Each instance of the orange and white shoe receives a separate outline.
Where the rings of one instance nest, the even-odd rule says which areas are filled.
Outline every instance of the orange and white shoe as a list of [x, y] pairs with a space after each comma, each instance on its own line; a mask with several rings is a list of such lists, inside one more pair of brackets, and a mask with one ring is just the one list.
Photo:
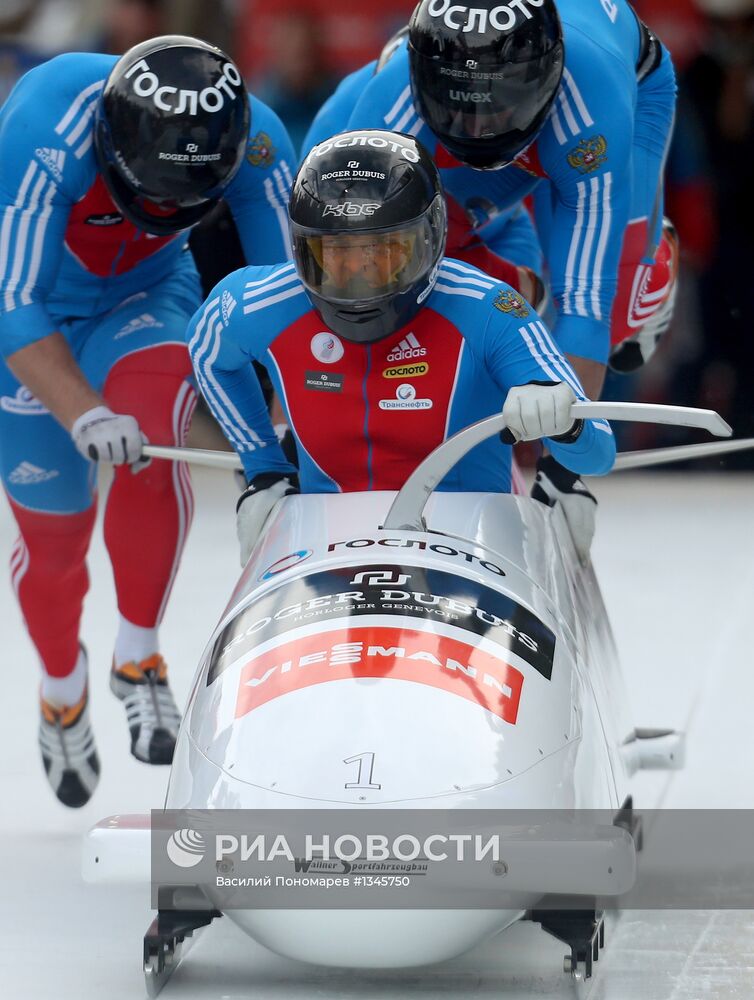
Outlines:
[[123, 702], [131, 735], [131, 754], [140, 761], [152, 764], [170, 764], [172, 760], [181, 718], [168, 685], [166, 663], [159, 654], [155, 654], [137, 663], [132, 661], [112, 670], [110, 681], [111, 691]]
[[71, 808], [79, 808], [89, 800], [99, 782], [100, 766], [88, 713], [88, 693], [86, 689], [80, 700], [73, 706], [57, 706], [44, 699], [40, 700], [40, 722], [38, 739], [47, 778], [57, 798], [65, 805]]

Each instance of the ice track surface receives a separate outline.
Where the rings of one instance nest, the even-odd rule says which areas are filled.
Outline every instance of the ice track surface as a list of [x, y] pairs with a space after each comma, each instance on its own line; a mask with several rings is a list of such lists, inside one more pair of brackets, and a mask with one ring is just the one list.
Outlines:
[[[601, 503], [595, 562], [616, 635], [638, 726], [672, 726], [688, 731], [688, 765], [683, 773], [638, 775], [637, 806], [754, 808], [754, 679], [750, 642], [754, 587], [754, 476], [730, 474], [620, 475], [594, 484]], [[102, 765], [102, 779], [92, 801], [81, 811], [67, 811], [54, 800], [44, 778], [36, 743], [38, 666], [22, 625], [6, 571], [0, 582], [0, 633], [4, 637], [0, 710], [0, 995], [5, 1000], [137, 1000], [145, 995], [141, 965], [142, 938], [152, 917], [147, 894], [86, 887], [79, 877], [80, 836], [92, 823], [112, 813], [145, 811], [161, 804], [168, 769], [141, 765], [129, 756], [127, 731], [121, 707], [106, 688], [115, 624], [114, 594], [100, 529], [89, 557], [92, 587], [86, 603], [83, 636], [90, 653], [92, 714]], [[534, 925], [522, 923], [456, 961], [420, 970], [374, 974], [315, 968], [283, 960], [243, 936], [229, 920], [219, 920], [204, 932], [161, 994], [166, 1000], [290, 1000], [294, 998], [386, 998], [423, 997], [588, 998], [592, 1000], [750, 1000], [754, 978], [754, 912], [632, 912], [608, 920], [606, 946], [592, 980], [577, 986], [561, 972], [565, 948]], [[235, 487], [229, 474], [200, 472], [194, 476], [198, 510], [162, 633], [177, 700], [184, 703], [197, 659], [225, 603], [238, 571], [233, 516]], [[4, 503], [0, 508], [0, 558], [6, 567], [16, 531]]]

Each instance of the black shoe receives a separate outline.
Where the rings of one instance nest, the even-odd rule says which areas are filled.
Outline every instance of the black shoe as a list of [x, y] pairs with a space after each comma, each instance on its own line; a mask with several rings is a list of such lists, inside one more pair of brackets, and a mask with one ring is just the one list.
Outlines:
[[57, 707], [42, 698], [39, 734], [39, 743], [47, 779], [59, 800], [69, 808], [79, 808], [87, 803], [99, 781], [100, 766], [88, 713], [88, 691], [85, 691], [79, 702], [74, 706]]
[[167, 681], [167, 665], [158, 653], [138, 663], [132, 661], [111, 672], [110, 685], [112, 691], [124, 704], [131, 736], [131, 754], [140, 761], [152, 764], [171, 764], [181, 719]]

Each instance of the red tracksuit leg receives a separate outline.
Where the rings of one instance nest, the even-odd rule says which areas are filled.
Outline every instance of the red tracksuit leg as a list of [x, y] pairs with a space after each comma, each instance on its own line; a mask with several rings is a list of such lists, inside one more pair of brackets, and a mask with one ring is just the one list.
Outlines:
[[74, 667], [78, 654], [78, 639], [83, 600], [88, 588], [89, 579], [85, 560], [96, 516], [96, 503], [83, 512], [71, 514], [54, 514], [28, 510], [8, 499], [20, 530], [20, 535], [11, 557], [12, 580], [30, 636], [37, 649], [47, 673], [53, 677], [66, 677]]
[[[154, 627], [161, 622], [193, 515], [193, 500], [189, 473], [186, 464], [154, 459], [147, 468], [135, 475], [128, 466], [116, 469], [105, 512], [104, 537], [113, 567], [119, 612], [131, 622], [142, 627]], [[196, 398], [194, 388], [186, 381], [191, 367], [186, 348], [175, 344], [163, 344], [129, 354], [113, 366], [104, 385], [103, 394], [113, 411], [134, 414], [147, 438], [155, 444], [184, 444]]]

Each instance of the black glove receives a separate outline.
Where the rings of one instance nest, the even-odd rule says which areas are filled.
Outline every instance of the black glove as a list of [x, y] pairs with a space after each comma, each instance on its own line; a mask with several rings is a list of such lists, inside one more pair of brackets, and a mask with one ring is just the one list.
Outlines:
[[571, 534], [578, 557], [583, 564], [588, 564], [591, 545], [596, 525], [597, 500], [589, 491], [579, 475], [563, 467], [551, 455], [540, 457], [537, 463], [537, 473], [530, 497], [552, 507], [560, 504]]
[[237, 533], [240, 547], [241, 565], [245, 566], [252, 551], [263, 532], [269, 515], [276, 503], [283, 497], [300, 492], [297, 474], [291, 473], [270, 472], [257, 474], [249, 483], [237, 502], [236, 511]]

